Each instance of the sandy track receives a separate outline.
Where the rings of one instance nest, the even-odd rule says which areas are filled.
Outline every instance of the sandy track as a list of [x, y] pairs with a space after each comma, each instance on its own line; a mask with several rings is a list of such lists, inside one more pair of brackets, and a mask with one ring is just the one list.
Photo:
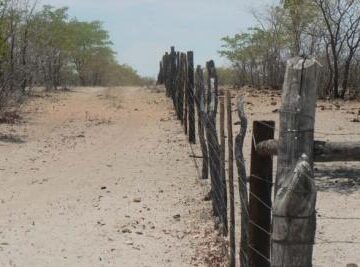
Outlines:
[[[0, 141], [0, 185], [2, 189], [0, 197], [0, 266], [205, 266], [209, 258], [221, 257], [220, 244], [213, 227], [209, 203], [202, 200], [209, 189], [208, 182], [200, 183], [193, 161], [189, 156], [191, 152], [180, 125], [174, 118], [172, 106], [162, 93], [156, 93], [140, 88], [82, 88], [73, 92], [53, 94], [32, 99], [21, 109], [26, 123], [11, 125], [0, 125], [0, 133], [12, 138], [12, 142]], [[360, 211], [358, 207], [360, 199], [360, 163], [316, 163], [316, 177], [319, 190], [317, 206], [318, 218], [314, 260], [315, 266], [338, 267], [351, 262], [360, 263], [360, 236], [358, 232], [360, 225]], [[360, 123], [350, 122], [360, 114], [360, 104], [355, 102], [332, 103], [319, 101], [317, 110], [316, 127], [316, 138], [320, 140], [343, 141], [358, 141], [360, 137]], [[278, 126], [278, 113], [272, 113], [280, 104], [279, 95], [270, 92], [257, 94], [249, 90], [246, 94], [246, 109], [251, 126], [252, 120], [276, 120]], [[245, 144], [245, 157], [249, 163], [251, 136], [250, 126]], [[237, 195], [236, 206], [239, 212], [239, 200]], [[199, 148], [195, 146], [195, 153], [200, 154]]]
[[209, 203], [201, 200], [207, 191], [205, 186], [200, 184], [192, 160], [189, 156], [189, 148], [179, 125], [171, 118], [169, 101], [162, 94], [149, 92], [141, 88], [84, 88], [68, 93], [60, 93], [30, 100], [23, 108], [26, 123], [11, 126], [2, 124], [1, 131], [23, 139], [24, 143], [12, 143], [0, 142], [0, 183], [2, 188], [0, 210], [0, 266], [180, 266], [203, 265], [203, 260], [197, 256], [197, 251], [210, 244], [204, 242], [203, 236], [211, 237], [212, 228]]

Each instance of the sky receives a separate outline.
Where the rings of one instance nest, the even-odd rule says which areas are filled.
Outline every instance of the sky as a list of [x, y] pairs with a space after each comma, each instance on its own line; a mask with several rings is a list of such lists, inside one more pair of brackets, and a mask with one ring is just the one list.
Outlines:
[[156, 77], [158, 70], [159, 62], [165, 51], [169, 50], [171, 45], [175, 46], [177, 51], [194, 51], [194, 60], [196, 65], [203, 65], [212, 58], [219, 67], [227, 64], [226, 60], [220, 57], [217, 52], [221, 49], [221, 38], [228, 35], [233, 35], [248, 28], [256, 23], [251, 11], [255, 9], [260, 10], [278, 1], [274, 0], [40, 0], [41, 5], [49, 4], [58, 7], [69, 6], [69, 15], [80, 20], [101, 20], [104, 24], [104, 28], [109, 31], [113, 44], [113, 48], [116, 52], [119, 63], [129, 65], [136, 69], [141, 76]]

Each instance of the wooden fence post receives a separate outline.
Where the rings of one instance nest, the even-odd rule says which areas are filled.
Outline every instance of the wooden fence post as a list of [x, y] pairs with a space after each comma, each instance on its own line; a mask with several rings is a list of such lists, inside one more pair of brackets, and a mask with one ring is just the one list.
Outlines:
[[[221, 176], [224, 177], [223, 182], [223, 196], [225, 212], [227, 215], [227, 188], [226, 184], [225, 157], [225, 151], [226, 153], [225, 144], [225, 103], [224, 94], [219, 95], [220, 109], [220, 141], [221, 147], [220, 145], [221, 151]], [[228, 225], [227, 216], [224, 216], [224, 235], [227, 236], [228, 232]]]
[[231, 95], [229, 91], [227, 91], [226, 100], [227, 98], [227, 111], [228, 143], [228, 168], [229, 186], [230, 216], [229, 229], [229, 233], [230, 263], [230, 267], [236, 267], [236, 255], [235, 232], [235, 218], [234, 197], [233, 164], [234, 159], [233, 144], [233, 137], [232, 118], [232, 114]]
[[179, 74], [180, 72], [179, 86], [178, 91], [179, 89], [179, 97], [178, 101], [179, 109], [179, 113], [180, 119], [182, 124], [184, 124], [184, 101], [185, 75], [186, 69], [185, 71], [186, 65], [186, 55], [183, 53], [181, 53], [180, 58], [180, 65]]
[[205, 138], [205, 120], [206, 116], [205, 105], [205, 88], [203, 71], [201, 66], [197, 66], [196, 73], [196, 95], [195, 100], [197, 108], [198, 120], [198, 132], [200, 144], [202, 152], [203, 159], [202, 172], [202, 179], [208, 179], [209, 167], [209, 163], [208, 150]]
[[[360, 161], [360, 142], [330, 142], [320, 141], [314, 140], [314, 162], [322, 162], [345, 161]], [[274, 140], [276, 139], [262, 142], [257, 145], [258, 153], [265, 155], [278, 155], [278, 140]]]
[[195, 144], [196, 140], [195, 133], [195, 113], [194, 92], [194, 56], [192, 51], [188, 51], [190, 52], [187, 52], [188, 64], [188, 86], [187, 84], [188, 92], [188, 98], [189, 118], [189, 141], [190, 143]]
[[276, 194], [273, 211], [273, 223], [272, 244], [271, 267], [291, 266], [296, 267], [312, 267], [313, 246], [316, 228], [315, 206], [316, 202], [316, 190], [313, 175], [314, 126], [315, 118], [315, 110], [317, 95], [317, 83], [318, 65], [315, 59], [294, 58], [288, 60], [283, 90], [283, 101], [280, 116], [280, 130], [278, 154], [278, 163], [275, 192]]
[[170, 92], [173, 102], [174, 107], [176, 107], [175, 96], [175, 90], [176, 84], [175, 86], [176, 80], [176, 56], [175, 47], [173, 46], [171, 47], [170, 60]]
[[175, 90], [175, 108], [178, 120], [181, 120], [180, 111], [180, 102], [179, 104], [180, 97], [180, 93], [181, 75], [181, 71], [180, 56], [180, 52], [177, 52], [176, 55], [176, 59], [175, 84], [174, 88]]
[[184, 104], [183, 102], [184, 108], [184, 112], [183, 116], [184, 122], [184, 131], [186, 135], [188, 132], [188, 102], [189, 104], [188, 97], [188, 92], [189, 94], [188, 87], [188, 61], [187, 56], [185, 56], [186, 60], [186, 65], [184, 68], [184, 80], [183, 78], [184, 86]]
[[249, 267], [255, 267], [259, 266], [264, 267], [270, 267], [270, 262], [266, 259], [270, 259], [270, 242], [271, 220], [271, 208], [272, 204], [271, 200], [272, 186], [273, 178], [272, 180], [273, 163], [272, 156], [268, 155], [264, 156], [257, 153], [257, 143], [274, 138], [275, 121], [254, 121], [253, 126], [253, 133], [251, 155], [250, 182], [249, 211], [250, 215], [249, 232]]
[[163, 61], [160, 61], [159, 66], [159, 72], [157, 80], [157, 85], [159, 84], [163, 84], [164, 82], [164, 74], [163, 65]]
[[166, 96], [169, 97], [170, 97], [170, 57], [168, 53], [169, 52], [166, 52], [164, 58], [164, 76], [165, 74], [164, 80], [166, 91]]
[[241, 229], [240, 252], [240, 267], [249, 267], [249, 235], [249, 229], [248, 231], [249, 223], [249, 217], [248, 198], [247, 185], [246, 170], [245, 161], [243, 153], [243, 147], [247, 129], [248, 122], [246, 117], [243, 98], [239, 97], [237, 105], [238, 113], [240, 120], [240, 131], [235, 140], [235, 157], [238, 170], [238, 176], [239, 192], [241, 204]]
[[211, 193], [213, 204], [214, 215], [219, 218], [220, 223], [224, 225], [224, 214], [226, 217], [224, 205], [223, 186], [223, 180], [221, 168], [221, 150], [220, 145], [218, 139], [216, 127], [216, 119], [218, 102], [217, 91], [217, 77], [216, 72], [215, 65], [213, 61], [207, 62], [208, 82], [208, 94], [211, 94], [208, 97], [208, 109], [206, 123], [206, 131], [208, 144], [209, 154], [210, 169], [211, 181], [212, 188]]

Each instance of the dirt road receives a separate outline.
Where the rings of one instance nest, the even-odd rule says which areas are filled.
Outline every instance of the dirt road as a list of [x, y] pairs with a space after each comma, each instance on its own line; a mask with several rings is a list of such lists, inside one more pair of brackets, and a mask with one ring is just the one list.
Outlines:
[[[214, 230], [210, 210], [210, 203], [202, 200], [209, 190], [208, 182], [200, 183], [193, 160], [189, 156], [191, 151], [179, 123], [174, 119], [173, 108], [162, 92], [130, 87], [109, 89], [101, 88], [81, 88], [74, 91], [51, 94], [39, 93], [25, 103], [21, 111], [23, 119], [20, 123], [0, 125], [0, 267], [108, 266], [218, 266], [217, 262], [224, 261], [221, 241]], [[360, 240], [358, 230], [360, 226], [360, 211], [358, 207], [360, 198], [359, 163], [345, 162], [315, 164], [318, 190], [317, 213], [317, 231], [314, 249], [314, 266], [339, 267], [351, 262], [360, 263]], [[359, 102], [343, 102], [335, 103], [318, 101], [315, 137], [320, 140], [343, 141], [358, 141], [360, 136], [360, 124], [354, 121], [360, 114]], [[281, 101], [279, 95], [273, 92], [255, 92], [249, 89], [246, 94], [246, 109], [250, 125], [253, 120], [276, 120], [278, 126], [278, 109]], [[249, 164], [251, 137], [250, 126], [245, 146], [245, 158]], [[240, 202], [236, 193], [237, 229], [239, 232]]]
[[1, 126], [0, 159], [0, 183], [1, 187], [0, 202], [0, 266], [144, 266], [202, 266], [205, 259], [199, 256], [201, 249], [208, 246], [216, 252], [217, 246], [211, 242], [216, 239], [212, 229], [209, 203], [202, 200], [208, 189], [198, 181], [196, 172], [189, 154], [189, 148], [180, 126], [171, 118], [170, 105], [162, 93], [151, 92], [142, 88], [83, 88], [71, 92], [48, 95], [41, 94], [29, 101], [23, 108], [24, 123]]

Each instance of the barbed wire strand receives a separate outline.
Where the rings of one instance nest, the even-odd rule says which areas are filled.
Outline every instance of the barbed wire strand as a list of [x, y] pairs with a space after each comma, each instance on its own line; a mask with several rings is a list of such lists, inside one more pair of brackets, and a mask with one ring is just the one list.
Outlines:
[[[198, 163], [193, 146], [190, 142], [190, 147], [192, 154], [196, 170], [199, 178], [203, 178], [200, 171], [200, 166]], [[214, 128], [210, 129], [217, 133], [216, 124], [207, 123], [203, 120], [202, 116], [197, 116], [196, 111], [194, 115], [196, 122], [196, 117], [201, 121], [205, 131], [207, 125]], [[213, 196], [217, 199], [215, 200], [223, 206], [221, 207], [226, 207], [224, 199], [218, 195], [218, 190], [212, 190]], [[360, 220], [360, 218], [356, 218], [328, 217], [321, 215], [317, 218], [323, 219], [342, 220]], [[250, 220], [249, 223], [250, 223], [271, 237], [271, 233], [259, 225], [254, 222], [255, 221]], [[272, 211], [272, 207], [271, 207], [261, 200], [261, 198], [256, 195], [252, 192], [249, 194], [254, 197], [258, 201], [267, 208]], [[355, 134], [335, 133], [329, 133], [317, 131], [314, 132], [318, 134], [329, 135], [360, 135], [356, 133]], [[257, 254], [262, 257], [266, 260], [270, 262], [270, 260], [250, 245], [248, 244], [249, 248], [253, 250]], [[272, 184], [274, 184], [263, 178], [251, 174], [250, 179], [253, 178]], [[262, 121], [258, 122], [264, 125], [277, 131], [277, 128]], [[217, 179], [212, 179], [213, 185], [219, 188], [220, 184], [219, 186]], [[197, 96], [190, 90], [190, 96], [196, 101]], [[216, 151], [210, 142], [206, 142], [208, 148], [210, 146], [213, 151]], [[221, 165], [222, 164], [220, 156], [215, 154], [219, 161]], [[254, 134], [251, 134], [255, 144], [257, 144]], [[248, 187], [241, 178], [240, 180], [243, 186]], [[247, 215], [249, 215], [248, 205], [245, 205]], [[175, 114], [178, 118], [178, 111], [175, 105]], [[241, 203], [248, 203], [248, 201], [241, 199]], [[315, 180], [315, 178], [304, 175], [309, 179]], [[240, 163], [245, 167], [247, 166], [242, 162], [237, 162]], [[184, 100], [180, 104], [184, 106]], [[213, 161], [212, 156], [208, 159]], [[215, 213], [220, 214], [218, 209]], [[207, 140], [206, 135], [204, 135], [204, 139]], [[197, 108], [194, 102], [194, 109]], [[220, 208], [215, 205], [215, 209]], [[216, 172], [220, 173], [221, 169]], [[210, 162], [208, 163], [212, 164], [215, 162]], [[219, 97], [226, 97], [224, 96], [216, 96]], [[288, 131], [291, 132], [298, 132], [296, 131]], [[177, 102], [174, 100], [172, 101], [175, 103]], [[187, 85], [184, 83], [184, 87]], [[215, 115], [215, 121], [217, 116]], [[234, 163], [236, 160], [234, 157]], [[241, 194], [239, 198], [242, 198]], [[234, 227], [231, 224], [230, 227]], [[228, 178], [226, 176], [224, 179]], [[186, 100], [185, 98], [182, 99]], [[220, 186], [223, 187], [223, 185]]]

